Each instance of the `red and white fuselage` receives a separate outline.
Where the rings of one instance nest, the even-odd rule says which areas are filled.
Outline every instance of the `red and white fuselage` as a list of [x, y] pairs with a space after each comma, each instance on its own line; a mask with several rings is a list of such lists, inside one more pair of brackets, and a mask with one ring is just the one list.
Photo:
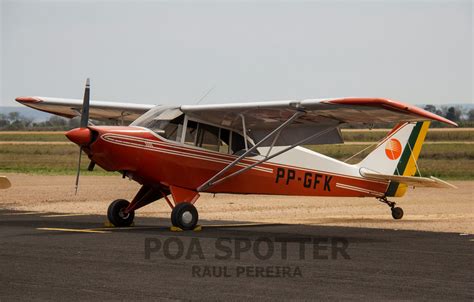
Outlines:
[[[97, 131], [97, 138], [85, 151], [93, 161], [106, 170], [111, 171], [126, 171], [127, 175], [142, 184], [160, 184], [166, 186], [176, 186], [184, 189], [195, 190], [201, 185], [236, 159], [236, 155], [224, 154], [165, 139], [152, 131], [141, 127], [113, 127], [90, 127], [91, 131]], [[264, 163], [258, 165], [243, 173], [210, 188], [205, 191], [215, 193], [290, 195], [317, 196], [370, 196], [379, 197], [384, 195], [388, 185], [388, 181], [370, 180], [364, 179], [360, 174], [358, 166], [348, 164], [301, 147], [297, 147]], [[229, 174], [252, 164], [262, 159], [262, 155], [245, 158], [229, 171]], [[260, 153], [265, 154], [269, 147], [259, 148]], [[274, 147], [272, 152], [277, 152], [280, 147]]]

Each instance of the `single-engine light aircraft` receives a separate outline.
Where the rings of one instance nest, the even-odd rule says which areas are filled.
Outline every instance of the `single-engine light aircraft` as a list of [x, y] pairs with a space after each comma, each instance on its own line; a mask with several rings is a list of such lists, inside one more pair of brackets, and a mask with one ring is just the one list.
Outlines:
[[[15, 100], [32, 108], [70, 118], [81, 116], [81, 127], [68, 131], [65, 136], [80, 147], [79, 162], [83, 150], [90, 159], [89, 171], [97, 165], [108, 171], [117, 171], [142, 185], [131, 202], [121, 199], [112, 202], [107, 210], [108, 220], [117, 227], [131, 226], [135, 211], [159, 199], [165, 200], [171, 208], [171, 224], [185, 230], [194, 229], [198, 222], [198, 212], [195, 206], [201, 192], [216, 193], [351, 197], [373, 197], [390, 206], [393, 219], [401, 219], [404, 211], [387, 198], [404, 196], [407, 186], [455, 187], [435, 177], [416, 177], [417, 161], [431, 120], [457, 126], [454, 122], [422, 109], [389, 99], [379, 98], [342, 98], [218, 104], [170, 106], [90, 101], [90, 85], [87, 79], [83, 100], [42, 97], [19, 97]], [[345, 124], [371, 124], [376, 123], [397, 123], [394, 127], [363, 160], [356, 164], [349, 164], [309, 150], [300, 145], [337, 144], [343, 143], [340, 127]], [[94, 126], [88, 119], [116, 121], [123, 126]], [[76, 180], [76, 193], [79, 179], [80, 165]], [[129, 126], [122, 125], [131, 122]]]

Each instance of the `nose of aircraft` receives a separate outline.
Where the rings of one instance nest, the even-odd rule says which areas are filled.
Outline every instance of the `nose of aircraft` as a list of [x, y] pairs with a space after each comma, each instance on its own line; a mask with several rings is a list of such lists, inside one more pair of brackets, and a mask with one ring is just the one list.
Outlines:
[[86, 128], [76, 128], [69, 131], [65, 134], [68, 139], [73, 142], [80, 146], [89, 144], [91, 140], [91, 133], [90, 129]]

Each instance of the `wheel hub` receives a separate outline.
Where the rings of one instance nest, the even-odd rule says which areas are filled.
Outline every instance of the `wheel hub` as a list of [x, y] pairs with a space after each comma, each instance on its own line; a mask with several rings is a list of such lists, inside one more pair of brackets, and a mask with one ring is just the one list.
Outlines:
[[188, 224], [192, 222], [193, 216], [191, 212], [189, 211], [187, 211], [183, 213], [181, 219], [184, 224]]
[[125, 214], [124, 211], [126, 209], [121, 209], [118, 214], [119, 214], [119, 217], [123, 219], [127, 219], [129, 217], [130, 213]]

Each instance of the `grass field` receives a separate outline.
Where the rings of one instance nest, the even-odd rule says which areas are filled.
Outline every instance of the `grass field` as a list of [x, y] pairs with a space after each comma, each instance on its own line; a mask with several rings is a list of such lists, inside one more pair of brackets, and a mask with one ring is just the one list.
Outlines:
[[[20, 145], [6, 143], [15, 141], [30, 142], [67, 142], [63, 132], [4, 132], [0, 132], [0, 142], [4, 142], [0, 147], [0, 172], [12, 172], [46, 174], [75, 174], [78, 156], [78, 147], [72, 144], [30, 145]], [[460, 131], [456, 129], [441, 130], [437, 129], [428, 133], [431, 142], [445, 142], [441, 144], [424, 144], [418, 164], [422, 175], [431, 175], [448, 179], [474, 179], [474, 144], [465, 144], [460, 141], [472, 142], [474, 129]], [[343, 161], [368, 146], [366, 143], [354, 144], [344, 145], [329, 145], [307, 146], [311, 149]], [[383, 137], [387, 131], [374, 130], [370, 131], [358, 130], [347, 130], [342, 132], [347, 142], [373, 142]], [[87, 156], [83, 156], [82, 168], [84, 174], [95, 175], [109, 174], [98, 166], [94, 172], [85, 171], [88, 164]], [[369, 149], [349, 161], [349, 163], [356, 163], [372, 149]]]
[[[422, 176], [431, 176], [440, 177], [448, 179], [474, 179], [474, 144], [452, 143], [447, 144], [427, 144], [423, 146], [418, 163]], [[371, 145], [363, 144], [358, 145], [330, 145], [308, 146], [310, 149], [337, 159], [344, 161], [353, 155]], [[357, 163], [369, 153], [373, 148], [370, 148], [348, 161], [348, 163]]]
[[[454, 129], [450, 128], [444, 128], [442, 129], [430, 129], [427, 135], [426, 140], [428, 142], [451, 141], [457, 141], [474, 142], [474, 129], [468, 128], [467, 129], [463, 128]], [[343, 137], [345, 142], [369, 142], [378, 141], [382, 139], [386, 135], [389, 130], [387, 129], [383, 130], [379, 129], [367, 130], [361, 130], [343, 129], [342, 131]]]
[[51, 132], [18, 132], [0, 132], [0, 142], [21, 141], [28, 141], [49, 142], [66, 142], [69, 140], [65, 136], [63, 131]]
[[[61, 131], [53, 132], [13, 132], [0, 132], [0, 142], [23, 141], [55, 142], [66, 142], [68, 141], [64, 134], [65, 132]], [[442, 128], [440, 129], [430, 129], [426, 139], [427, 142], [454, 141], [474, 142], [474, 128]], [[361, 129], [363, 130], [355, 129], [343, 129], [342, 132], [344, 141], [349, 142], [373, 142], [378, 141], [384, 137], [389, 130], [390, 129], [375, 129], [371, 130]]]

